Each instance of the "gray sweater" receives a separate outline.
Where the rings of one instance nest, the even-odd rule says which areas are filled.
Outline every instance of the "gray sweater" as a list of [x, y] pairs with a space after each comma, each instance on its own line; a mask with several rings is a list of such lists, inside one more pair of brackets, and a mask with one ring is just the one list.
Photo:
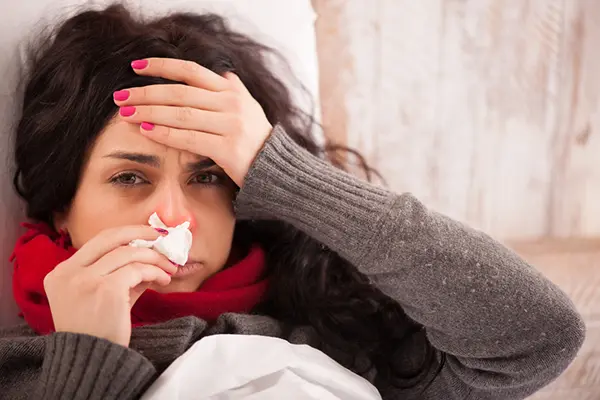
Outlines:
[[[291, 223], [351, 262], [385, 293], [400, 303], [407, 314], [425, 327], [428, 339], [437, 351], [437, 357], [445, 356], [445, 364], [430, 383], [421, 382], [409, 389], [395, 389], [371, 373], [366, 377], [378, 387], [384, 399], [523, 399], [556, 378], [572, 361], [584, 341], [585, 327], [572, 303], [563, 292], [515, 254], [486, 235], [428, 209], [410, 194], [398, 194], [362, 181], [333, 167], [297, 146], [281, 128], [277, 126], [252, 167], [235, 204], [238, 219], [274, 218]], [[134, 329], [129, 349], [93, 336], [63, 332], [40, 337], [25, 325], [0, 330], [0, 399], [135, 399], [174, 360], [204, 336], [222, 333], [253, 334], [282, 337], [293, 343], [320, 343], [313, 328], [299, 326], [290, 332], [269, 316], [224, 314], [212, 326], [195, 317], [180, 318], [163, 323]], [[403, 355], [401, 362], [410, 363], [422, 355], [416, 349]]]

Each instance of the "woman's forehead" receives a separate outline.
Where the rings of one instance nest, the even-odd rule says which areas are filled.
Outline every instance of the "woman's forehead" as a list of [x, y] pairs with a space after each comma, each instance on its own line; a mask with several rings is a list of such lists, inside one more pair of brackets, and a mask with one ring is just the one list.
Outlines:
[[114, 117], [110, 122], [97, 137], [92, 152], [92, 157], [97, 156], [101, 157], [107, 152], [115, 151], [115, 149], [139, 152], [150, 152], [156, 154], [164, 153], [167, 149], [166, 146], [156, 143], [140, 134], [138, 125], [125, 122], [118, 117]]
[[157, 157], [160, 159], [176, 157], [182, 165], [196, 160], [199, 157], [188, 152], [177, 150], [155, 142], [141, 134], [139, 130], [139, 125], [125, 122], [118, 117], [114, 118], [99, 135], [92, 149], [90, 156], [90, 160], [105, 158], [111, 154], [120, 153], [132, 153], [143, 154]]

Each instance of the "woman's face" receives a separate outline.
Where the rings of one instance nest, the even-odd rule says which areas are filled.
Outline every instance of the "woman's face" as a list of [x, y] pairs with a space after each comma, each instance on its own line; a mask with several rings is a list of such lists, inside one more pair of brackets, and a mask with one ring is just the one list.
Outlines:
[[189, 220], [193, 239], [185, 276], [173, 276], [172, 282], [166, 287], [152, 287], [162, 292], [188, 292], [196, 290], [204, 280], [234, 260], [231, 249], [235, 220], [232, 202], [236, 187], [222, 170], [208, 159], [161, 145], [141, 135], [137, 125], [127, 123], [115, 117], [100, 135], [95, 143], [83, 168], [81, 180], [73, 202], [67, 213], [55, 219], [57, 227], [68, 231], [75, 248], [79, 248], [103, 230], [109, 228], [135, 224], [146, 224], [150, 215], [155, 212], [167, 226], [175, 226]]

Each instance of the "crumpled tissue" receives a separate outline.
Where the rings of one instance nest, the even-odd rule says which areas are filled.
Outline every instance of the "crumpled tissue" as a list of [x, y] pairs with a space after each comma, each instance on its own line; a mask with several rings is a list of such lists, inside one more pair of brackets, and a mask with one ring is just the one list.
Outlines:
[[186, 264], [192, 243], [192, 235], [189, 228], [191, 222], [187, 221], [175, 227], [167, 227], [161, 220], [155, 212], [149, 218], [148, 222], [150, 226], [166, 230], [168, 234], [153, 241], [148, 241], [139, 239], [131, 241], [129, 245], [135, 247], [151, 248], [161, 253], [174, 263], [182, 266]]
[[191, 348], [173, 362], [157, 379], [143, 395], [142, 400], [219, 400], [223, 399], [234, 400], [246, 399], [263, 400], [300, 399], [305, 400], [382, 400], [378, 391], [370, 382], [340, 365], [322, 352], [307, 345], [294, 345], [282, 339], [264, 336], [227, 334], [208, 336], [195, 343]]

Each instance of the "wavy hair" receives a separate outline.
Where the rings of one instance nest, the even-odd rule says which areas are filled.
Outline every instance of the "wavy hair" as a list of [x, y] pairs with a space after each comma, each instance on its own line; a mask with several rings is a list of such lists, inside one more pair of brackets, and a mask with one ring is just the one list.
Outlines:
[[[29, 52], [29, 63], [24, 79], [22, 115], [16, 130], [14, 187], [26, 203], [28, 218], [52, 224], [52, 215], [67, 210], [75, 195], [86, 156], [98, 135], [118, 110], [112, 99], [112, 93], [123, 88], [175, 82], [136, 75], [125, 61], [150, 57], [165, 57], [191, 60], [219, 74], [234, 70], [261, 106], [272, 124], [280, 124], [295, 142], [317, 157], [329, 159], [336, 167], [345, 169], [340, 154], [351, 153], [358, 162], [358, 168], [370, 180], [376, 173], [359, 153], [346, 147], [331, 144], [319, 145], [312, 134], [316, 126], [313, 118], [295, 106], [288, 88], [269, 67], [272, 56], [281, 58], [276, 51], [230, 28], [225, 18], [212, 14], [177, 13], [149, 20], [133, 16], [124, 6], [117, 4], [102, 10], [86, 10], [68, 19], [41, 39], [37, 36]], [[378, 378], [402, 387], [413, 386], [415, 381], [431, 370], [436, 354], [426, 339], [423, 327], [408, 318], [400, 305], [371, 284], [368, 277], [343, 258], [303, 232], [282, 221], [239, 221], [236, 226], [233, 245], [246, 246], [250, 240], [258, 240], [267, 252], [267, 266], [272, 282], [267, 301], [253, 312], [267, 314], [291, 326], [308, 325], [318, 332], [324, 351], [354, 371], [363, 374], [372, 367], [376, 367]], [[408, 346], [421, 346], [423, 356], [420, 365], [402, 366], [398, 361]]]

